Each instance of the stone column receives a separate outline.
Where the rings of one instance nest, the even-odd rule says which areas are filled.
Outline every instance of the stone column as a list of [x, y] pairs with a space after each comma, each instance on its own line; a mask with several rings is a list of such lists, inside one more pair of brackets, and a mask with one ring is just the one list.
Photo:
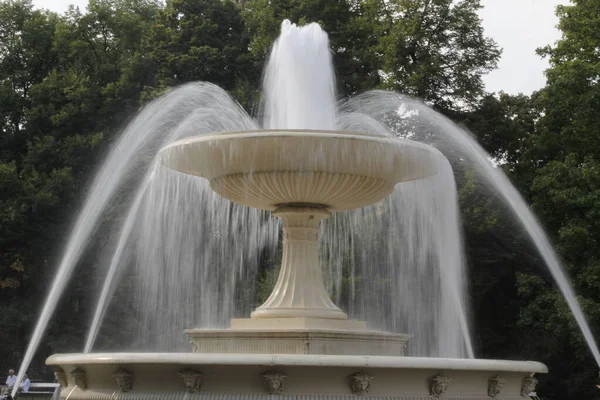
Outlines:
[[273, 215], [279, 217], [283, 222], [284, 243], [282, 263], [277, 283], [268, 300], [251, 314], [252, 318], [291, 318], [296, 317], [338, 319], [347, 320], [347, 315], [338, 308], [330, 299], [323, 282], [321, 269], [319, 264], [318, 251], [319, 223], [323, 219], [328, 218], [331, 214], [326, 209], [317, 207], [285, 206], [274, 211]]

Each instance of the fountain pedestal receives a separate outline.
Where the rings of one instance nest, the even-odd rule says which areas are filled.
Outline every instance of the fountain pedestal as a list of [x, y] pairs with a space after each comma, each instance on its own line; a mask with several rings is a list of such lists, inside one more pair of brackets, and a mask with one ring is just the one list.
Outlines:
[[125, 353], [54, 355], [46, 363], [58, 366], [57, 376], [63, 388], [61, 398], [66, 400], [147, 399], [269, 400], [276, 393], [283, 400], [351, 400], [358, 395], [396, 400], [422, 400], [444, 396], [449, 399], [482, 400], [496, 397], [506, 400], [520, 400], [534, 390], [536, 381], [532, 374], [547, 372], [545, 365], [533, 362], [401, 357], [409, 335], [370, 331], [365, 322], [352, 320], [331, 301], [323, 283], [318, 257], [319, 222], [334, 212], [366, 206], [386, 198], [397, 183], [426, 177], [436, 173], [437, 150], [408, 141], [357, 134], [334, 132], [275, 131], [271, 132], [242, 132], [196, 137], [174, 143], [161, 151], [163, 165], [178, 171], [206, 178], [215, 192], [239, 204], [269, 210], [283, 221], [284, 245], [282, 265], [277, 283], [271, 296], [246, 319], [233, 319], [229, 330], [186, 330], [194, 347], [195, 353]]
[[219, 330], [205, 330], [199, 329], [185, 330], [197, 353], [275, 354], [374, 355], [385, 355], [402, 356], [407, 341], [411, 335], [369, 331], [365, 321], [350, 320], [331, 300], [324, 286], [318, 255], [319, 222], [330, 216], [330, 212], [322, 207], [306, 205], [286, 205], [276, 209], [272, 214], [283, 221], [283, 255], [278, 280], [269, 298], [251, 314], [251, 319], [231, 319], [231, 329]]
[[321, 268], [319, 264], [318, 249], [319, 226], [321, 220], [329, 217], [330, 213], [322, 207], [298, 206], [284, 206], [274, 210], [273, 215], [280, 218], [283, 222], [283, 254], [281, 267], [276, 285], [268, 299], [251, 314], [251, 318], [290, 318], [299, 317], [342, 320], [347, 320], [347, 315], [338, 308], [330, 299], [323, 282]]
[[167, 146], [161, 153], [161, 162], [168, 168], [207, 179], [215, 192], [236, 203], [270, 211], [283, 222], [283, 257], [278, 279], [270, 297], [246, 319], [233, 319], [229, 330], [186, 330], [197, 353], [279, 354], [376, 355], [402, 355], [410, 335], [370, 331], [364, 321], [349, 320], [347, 315], [334, 304], [325, 288], [318, 256], [319, 223], [333, 212], [360, 208], [380, 201], [392, 192], [396, 183], [423, 178], [436, 173], [439, 154], [434, 149], [411, 142], [362, 134], [342, 132], [286, 131], [259, 131], [226, 133], [185, 139]]

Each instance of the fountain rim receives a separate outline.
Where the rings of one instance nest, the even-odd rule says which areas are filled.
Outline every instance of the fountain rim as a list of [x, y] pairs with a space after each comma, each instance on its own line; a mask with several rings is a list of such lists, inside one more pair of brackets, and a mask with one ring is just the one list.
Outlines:
[[252, 354], [184, 353], [65, 353], [52, 355], [46, 359], [46, 365], [100, 365], [113, 364], [117, 365], [162, 364], [191, 365], [219, 365], [242, 366], [252, 365], [275, 366], [347, 367], [414, 369], [433, 369], [463, 371], [507, 372], [548, 373], [548, 367], [542, 363], [534, 361], [524, 361], [452, 358], [375, 356], [321, 355]]
[[397, 136], [385, 136], [369, 133], [341, 130], [300, 129], [249, 129], [251, 130], [225, 131], [208, 133], [185, 137], [177, 140], [162, 147], [159, 153], [170, 148], [192, 143], [199, 141], [205, 141], [220, 137], [225, 138], [229, 136], [233, 138], [240, 137], [250, 138], [255, 137], [297, 136], [304, 136], [308, 138], [333, 138], [363, 140], [370, 140], [378, 142], [401, 142], [403, 145], [424, 150], [429, 151], [438, 156], [446, 158], [438, 149], [431, 145], [414, 141], [410, 139]]

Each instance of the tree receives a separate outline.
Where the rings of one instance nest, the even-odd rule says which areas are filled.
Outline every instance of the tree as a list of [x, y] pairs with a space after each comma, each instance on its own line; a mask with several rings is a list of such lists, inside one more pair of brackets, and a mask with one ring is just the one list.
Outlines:
[[563, 159], [570, 153], [576, 153], [582, 156], [589, 155], [596, 157], [600, 155], [600, 140], [597, 133], [600, 126], [600, 116], [598, 112], [600, 105], [600, 70], [598, 46], [600, 42], [600, 32], [596, 28], [600, 22], [600, 5], [591, 0], [575, 0], [571, 6], [557, 6], [557, 14], [560, 19], [559, 27], [564, 35], [554, 48], [549, 46], [538, 50], [539, 54], [548, 58], [551, 66], [546, 72], [547, 85], [541, 93], [540, 102], [545, 116], [540, 122], [540, 130], [537, 141], [535, 157], [539, 166], [550, 160]]
[[0, 161], [9, 159], [16, 153], [23, 151], [27, 142], [27, 136], [22, 132], [25, 109], [27, 108], [29, 91], [34, 84], [41, 82], [56, 62], [56, 55], [53, 48], [52, 33], [55, 29], [59, 19], [55, 14], [43, 11], [34, 10], [30, 0], [21, 0], [12, 2], [0, 2], [0, 133]]
[[535, 133], [536, 123], [540, 116], [536, 103], [538, 95], [528, 96], [522, 94], [516, 95], [511, 95], [501, 92], [497, 95], [488, 94], [478, 103], [473, 111], [463, 114], [452, 115], [455, 119], [465, 124], [477, 137], [479, 142], [499, 164], [504, 165], [511, 171], [518, 167], [519, 162], [523, 160], [522, 154], [527, 146], [527, 140]]
[[153, 26], [149, 44], [149, 60], [152, 64], [156, 75], [155, 87], [167, 87], [198, 80], [214, 83], [228, 90], [234, 89], [237, 83], [249, 80], [253, 75], [247, 54], [248, 42], [244, 22], [236, 5], [230, 0], [173, 0], [167, 2], [166, 7], [160, 11]]
[[[0, 295], [4, 301], [0, 307], [4, 310], [1, 317], [2, 335], [7, 339], [0, 356], [12, 361], [18, 356], [35, 310], [38, 297], [28, 285], [35, 278], [36, 268], [30, 264], [30, 249], [39, 244], [31, 234], [36, 228], [31, 219], [39, 204], [52, 200], [52, 184], [42, 185], [33, 170], [28, 174], [23, 173], [21, 166], [28, 149], [28, 141], [32, 138], [25, 126], [27, 121], [26, 113], [30, 103], [30, 93], [33, 87], [42, 81], [55, 62], [55, 53], [53, 49], [52, 34], [59, 20], [55, 14], [34, 9], [29, 0], [0, 3], [0, 191], [0, 270]], [[60, 179], [57, 172], [55, 183]], [[29, 297], [33, 302], [24, 301]]]
[[[138, 108], [142, 79], [131, 74], [133, 63], [143, 51], [142, 46], [146, 28], [157, 10], [156, 2], [142, 0], [91, 1], [87, 15], [73, 8], [64, 17], [45, 11], [34, 10], [30, 0], [0, 2], [0, 86], [0, 117], [2, 153], [0, 157], [0, 221], [0, 283], [3, 335], [7, 340], [1, 357], [8, 365], [15, 366], [22, 355], [53, 274], [74, 209], [84, 195], [86, 182], [111, 134]], [[78, 284], [72, 286], [54, 322], [65, 326], [65, 320], [84, 315], [90, 276], [89, 271]], [[82, 326], [60, 334], [73, 335], [69, 346], [78, 346], [86, 328]]]
[[334, 56], [334, 63], [339, 81], [338, 86], [341, 95], [345, 96], [376, 88], [391, 89], [422, 98], [443, 110], [461, 109], [475, 104], [483, 94], [482, 75], [495, 68], [500, 52], [495, 43], [483, 35], [483, 29], [477, 12], [481, 7], [479, 0], [464, 0], [457, 3], [450, 0], [364, 0], [342, 1], [313, 0], [281, 1], [251, 0], [244, 3], [244, 17], [252, 34], [251, 50], [257, 64], [262, 67], [270, 45], [276, 37], [282, 20], [289, 19], [295, 23], [317, 22], [328, 32]]
[[389, 12], [389, 32], [381, 41], [381, 50], [383, 61], [384, 87], [402, 92], [427, 100], [441, 110], [461, 109], [473, 106], [483, 94], [482, 76], [495, 68], [501, 52], [493, 40], [485, 37], [477, 11], [482, 7], [479, 0], [465, 0], [457, 2], [450, 0], [396, 0], [388, 2]]
[[[540, 117], [533, 134], [528, 138], [525, 149], [516, 159], [527, 166], [527, 171], [519, 172], [519, 179], [529, 185], [528, 195], [536, 212], [550, 235], [570, 277], [575, 291], [593, 332], [600, 333], [600, 286], [598, 279], [600, 272], [600, 255], [597, 244], [600, 239], [600, 227], [597, 222], [600, 205], [599, 153], [600, 110], [600, 33], [597, 28], [600, 21], [600, 2], [585, 0], [574, 0], [571, 5], [557, 7], [562, 37], [554, 47], [549, 46], [539, 50], [540, 54], [549, 57], [550, 67], [547, 71], [547, 86], [539, 92], [538, 103]], [[552, 282], [538, 277], [531, 272], [519, 274], [517, 282], [519, 296], [525, 301], [519, 323], [520, 329], [529, 332], [523, 339], [523, 347], [529, 349], [529, 354], [549, 365], [550, 373], [539, 390], [552, 398], [591, 398], [597, 395], [597, 367], [564, 300]]]

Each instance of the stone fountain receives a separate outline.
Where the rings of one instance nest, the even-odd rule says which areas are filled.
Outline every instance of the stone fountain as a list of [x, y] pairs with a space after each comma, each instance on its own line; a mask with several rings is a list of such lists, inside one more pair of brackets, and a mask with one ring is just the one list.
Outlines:
[[317, 252], [320, 221], [329, 217], [334, 212], [359, 208], [378, 202], [390, 194], [398, 183], [424, 178], [436, 174], [442, 155], [434, 148], [407, 140], [348, 132], [293, 130], [273, 130], [225, 133], [193, 137], [175, 142], [161, 150], [159, 158], [164, 167], [207, 179], [215, 193], [239, 204], [270, 211], [283, 222], [283, 258], [278, 280], [271, 296], [246, 319], [233, 319], [228, 330], [186, 330], [195, 352], [185, 353], [117, 353], [61, 354], [49, 357], [46, 363], [57, 367], [56, 377], [63, 388], [60, 396], [65, 399], [185, 399], [191, 397], [213, 399], [265, 399], [272, 395], [293, 399], [342, 399], [363, 396], [402, 400], [435, 398], [462, 399], [522, 399], [535, 390], [535, 374], [548, 372], [544, 365], [536, 362], [407, 357], [402, 355], [411, 335], [369, 330], [365, 321], [352, 320], [332, 302], [324, 286]]

